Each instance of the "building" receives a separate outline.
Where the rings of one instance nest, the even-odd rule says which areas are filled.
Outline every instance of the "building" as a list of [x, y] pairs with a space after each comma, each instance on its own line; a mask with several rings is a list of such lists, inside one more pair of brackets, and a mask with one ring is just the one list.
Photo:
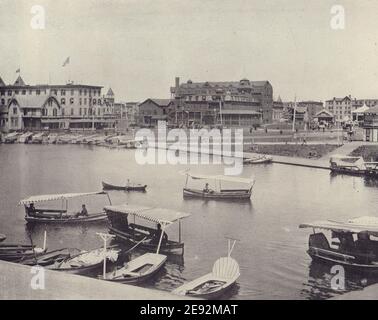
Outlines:
[[126, 117], [128, 120], [130, 124], [130, 125], [135, 126], [138, 124], [139, 112], [139, 102], [126, 102], [125, 107], [126, 105]]
[[314, 121], [314, 119], [317, 113], [323, 109], [323, 102], [317, 101], [301, 101], [297, 103], [297, 106], [305, 109], [306, 110], [308, 122], [310, 122]]
[[374, 107], [374, 106], [378, 105], [378, 99], [356, 99], [356, 98], [352, 100], [352, 111], [353, 111], [365, 105], [370, 108], [370, 107]]
[[350, 96], [346, 96], [343, 98], [338, 98], [334, 97], [333, 99], [329, 100], [327, 100], [325, 104], [325, 108], [334, 115], [334, 120], [337, 122], [343, 122], [348, 121], [352, 119], [352, 104], [353, 104], [351, 96], [349, 95]]
[[269, 81], [251, 81], [247, 79], [243, 79], [239, 81], [221, 82], [193, 82], [189, 80], [185, 83], [180, 84], [180, 79], [176, 78], [175, 86], [171, 88], [171, 96], [176, 102], [177, 107], [183, 110], [178, 110], [177, 125], [184, 124], [190, 124], [211, 125], [220, 124], [237, 125], [240, 123], [247, 126], [271, 122], [273, 110], [273, 89]]
[[366, 141], [374, 142], [378, 142], [378, 106], [375, 106], [370, 108], [364, 112], [364, 116], [362, 124], [363, 130], [363, 140]]
[[321, 110], [315, 114], [314, 119], [316, 122], [321, 123], [325, 123], [330, 124], [334, 122], [334, 115], [329, 111], [325, 109], [323, 109]]
[[63, 85], [52, 85], [48, 84], [34, 85], [27, 85], [20, 76], [19, 76], [13, 85], [6, 85], [1, 79], [0, 86], [0, 131], [19, 130], [65, 129], [85, 129], [97, 129], [110, 128], [114, 126], [115, 120], [113, 105], [114, 99], [108, 95], [102, 96], [101, 92], [102, 86], [85, 85], [70, 83]]
[[175, 104], [173, 100], [169, 99], [160, 99], [150, 98], [139, 104], [139, 118], [138, 125], [146, 127], [155, 127], [158, 121], [164, 121], [169, 122], [168, 114], [169, 115], [175, 114]]
[[280, 120], [284, 118], [284, 105], [280, 97], [280, 95], [277, 100], [273, 102], [272, 117], [272, 121], [275, 122], [280, 122]]

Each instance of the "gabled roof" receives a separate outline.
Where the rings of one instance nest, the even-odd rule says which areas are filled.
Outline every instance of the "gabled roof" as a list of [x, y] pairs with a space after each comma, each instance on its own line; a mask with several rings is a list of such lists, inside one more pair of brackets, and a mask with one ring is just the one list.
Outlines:
[[331, 117], [334, 117], [334, 115], [329, 111], [325, 109], [323, 109], [321, 110], [315, 114], [315, 117], [317, 117], [321, 115], [323, 113], [324, 113]]
[[14, 84], [15, 85], [20, 86], [24, 86], [26, 85], [24, 81], [23, 80], [20, 75], [19, 75]]
[[114, 96], [114, 93], [112, 89], [110, 87], [107, 93], [107, 96]]
[[373, 106], [375, 107], [371, 107], [367, 110], [363, 112], [365, 113], [369, 113], [378, 114], [378, 106]]
[[162, 107], [168, 107], [172, 102], [173, 104], [173, 100], [169, 99], [160, 99], [152, 98], [148, 98], [143, 102], [139, 105], [142, 105], [147, 102], [150, 101], [157, 105], [157, 106]]
[[14, 98], [9, 102], [9, 104], [15, 101], [17, 102], [20, 108], [42, 108], [44, 105], [50, 98], [56, 100], [58, 105], [59, 106], [60, 106], [59, 102], [58, 102], [55, 97], [37, 96], [27, 96], [29, 97], [23, 96], [19, 96]]
[[325, 100], [328, 102], [335, 101], [339, 102], [343, 101], [347, 99], [348, 100], [353, 100], [348, 96], [344, 96], [346, 97], [340, 98], [333, 97], [335, 98], [329, 100]]
[[363, 113], [368, 110], [369, 110], [369, 108], [364, 102], [363, 106], [360, 107], [355, 110], [352, 111], [352, 113]]
[[0, 76], [0, 86], [6, 86], [6, 85]]

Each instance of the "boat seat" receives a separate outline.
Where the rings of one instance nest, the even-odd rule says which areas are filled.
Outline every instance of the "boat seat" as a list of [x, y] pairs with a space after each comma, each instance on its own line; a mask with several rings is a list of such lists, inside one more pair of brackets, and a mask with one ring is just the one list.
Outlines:
[[323, 233], [314, 233], [316, 234], [311, 234], [309, 238], [309, 247], [313, 247], [318, 248], [329, 250], [331, 249], [328, 241], [326, 237]]

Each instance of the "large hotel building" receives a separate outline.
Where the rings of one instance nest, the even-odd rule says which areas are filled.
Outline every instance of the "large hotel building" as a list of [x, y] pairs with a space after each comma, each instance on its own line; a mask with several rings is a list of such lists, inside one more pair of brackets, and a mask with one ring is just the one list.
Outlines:
[[70, 83], [63, 85], [26, 85], [20, 75], [13, 85], [6, 85], [0, 77], [0, 131], [21, 130], [64, 129], [78, 130], [93, 129], [99, 129], [113, 127], [115, 123], [114, 108], [114, 94], [110, 88], [106, 95], [101, 95], [102, 86], [85, 85]]
[[171, 95], [178, 106], [176, 117], [178, 122], [206, 124], [222, 123], [226, 125], [233, 125], [238, 126], [268, 123], [272, 121], [273, 99], [273, 89], [269, 81], [251, 81], [247, 79], [243, 79], [239, 81], [217, 82], [193, 82], [189, 80], [185, 83], [180, 84], [180, 79], [176, 78], [175, 86], [171, 88]]

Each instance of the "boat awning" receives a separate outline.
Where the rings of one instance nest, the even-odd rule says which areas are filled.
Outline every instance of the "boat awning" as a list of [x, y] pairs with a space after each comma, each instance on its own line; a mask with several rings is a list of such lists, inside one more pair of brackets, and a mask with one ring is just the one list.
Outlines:
[[32, 203], [43, 202], [58, 200], [63, 200], [71, 198], [87, 196], [101, 194], [107, 194], [103, 191], [98, 191], [100, 192], [79, 193], [75, 193], [57, 194], [53, 194], [41, 195], [31, 196], [27, 198], [20, 201], [18, 205], [24, 205]]
[[118, 205], [114, 206], [108, 206], [104, 207], [104, 210], [122, 214], [130, 214], [149, 221], [162, 224], [167, 225], [171, 224], [176, 221], [190, 216], [190, 213], [181, 212], [169, 209], [161, 208], [150, 207], [130, 205]]
[[185, 174], [192, 178], [193, 179], [214, 180], [218, 180], [232, 182], [237, 182], [241, 183], [250, 184], [254, 182], [254, 179], [250, 178], [246, 178], [230, 176], [218, 175], [211, 175], [197, 174], [193, 174], [186, 172]]
[[365, 232], [374, 236], [378, 236], [378, 217], [373, 217], [366, 216], [362, 217], [351, 219], [346, 222], [340, 222], [329, 220], [317, 221], [310, 223], [304, 223], [299, 225], [299, 228], [311, 228], [329, 230], [341, 232], [349, 232], [356, 233]]

